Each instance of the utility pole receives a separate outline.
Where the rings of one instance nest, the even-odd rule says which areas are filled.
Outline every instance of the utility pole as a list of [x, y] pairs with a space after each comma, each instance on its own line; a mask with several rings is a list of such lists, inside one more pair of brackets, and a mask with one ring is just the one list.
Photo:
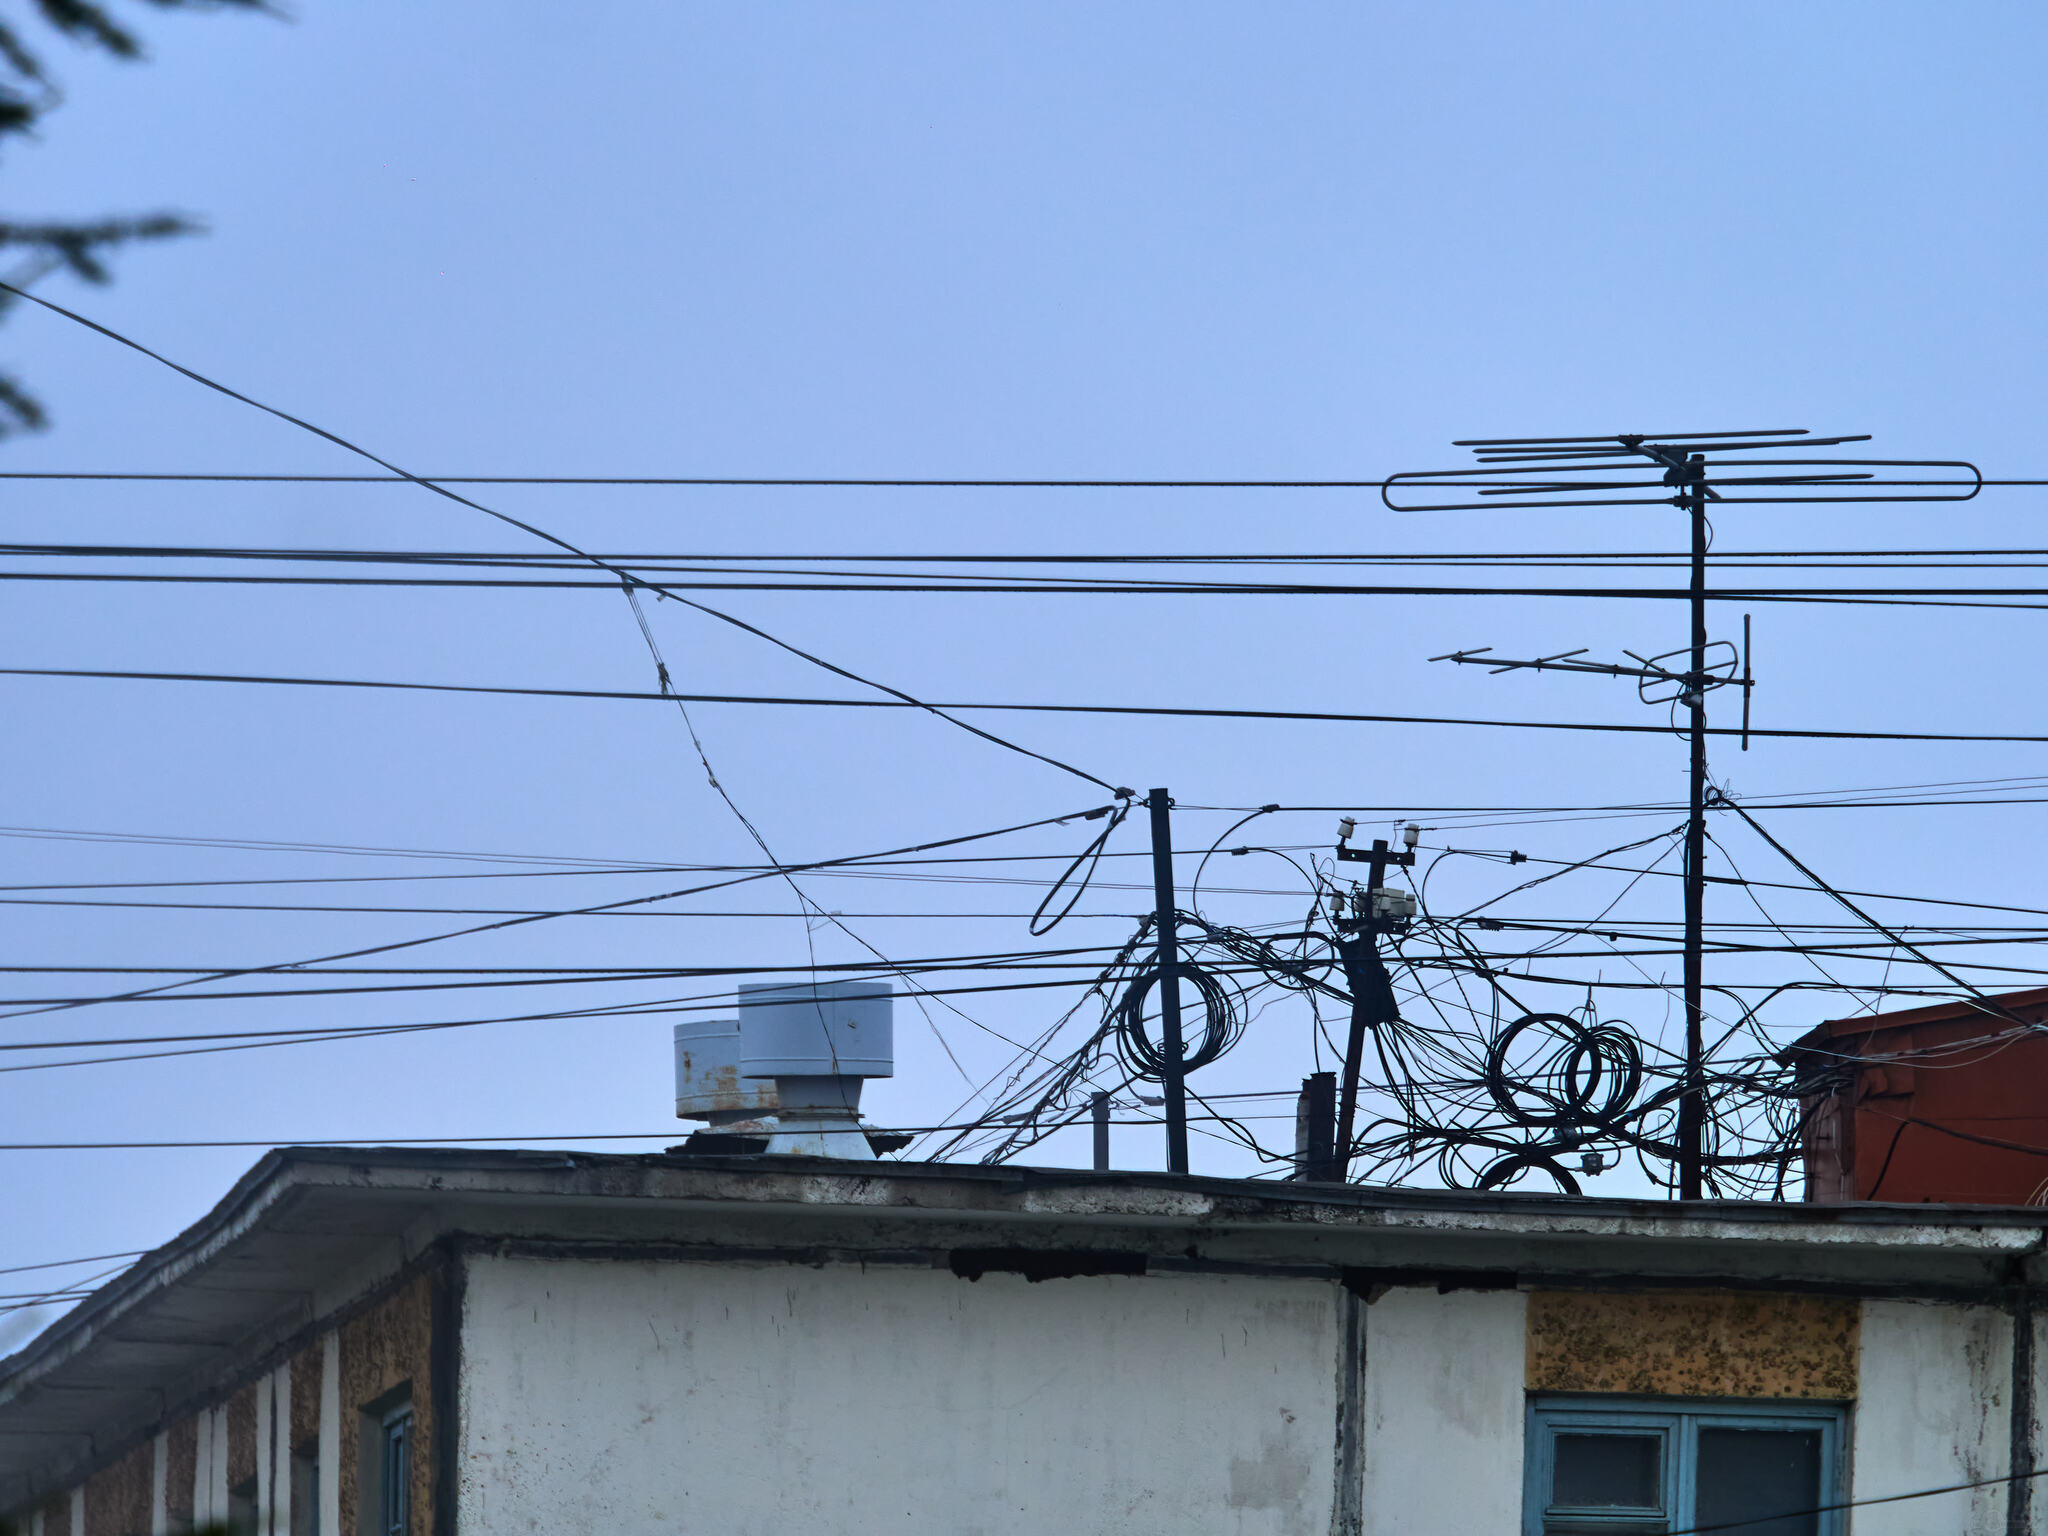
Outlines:
[[1166, 788], [1153, 788], [1148, 795], [1155, 894], [1155, 920], [1157, 943], [1157, 988], [1162, 1024], [1162, 1082], [1165, 1101], [1169, 1172], [1183, 1175], [1189, 1171], [1179, 964], [1170, 810], [1172, 801]]
[[1679, 1191], [1681, 1200], [1702, 1199], [1706, 1080], [1703, 1017], [1703, 954], [1705, 807], [1707, 780], [1707, 627], [1706, 623], [1707, 501], [1704, 455], [1693, 454], [1666, 473], [1680, 484], [1680, 504], [1689, 512], [1691, 526], [1690, 661], [1684, 698], [1689, 706], [1689, 813], [1685, 842], [1683, 995], [1686, 1031], [1683, 1093], [1678, 1105]]
[[1351, 997], [1351, 1023], [1347, 1042], [1332, 1164], [1336, 1181], [1348, 1179], [1362, 1075], [1364, 1041], [1369, 1030], [1398, 1017], [1390, 976], [1378, 949], [1378, 935], [1393, 928], [1403, 915], [1412, 915], [1412, 905], [1398, 913], [1390, 909], [1397, 894], [1383, 891], [1388, 866], [1413, 866], [1414, 830], [1411, 826], [1408, 850], [1395, 854], [1385, 839], [1375, 839], [1369, 851], [1350, 848], [1348, 840], [1353, 823], [1348, 817], [1340, 824], [1339, 861], [1367, 861], [1369, 876], [1362, 909], [1355, 907], [1352, 917], [1335, 916], [1338, 933], [1352, 935], [1348, 942], [1340, 938], [1338, 947]]

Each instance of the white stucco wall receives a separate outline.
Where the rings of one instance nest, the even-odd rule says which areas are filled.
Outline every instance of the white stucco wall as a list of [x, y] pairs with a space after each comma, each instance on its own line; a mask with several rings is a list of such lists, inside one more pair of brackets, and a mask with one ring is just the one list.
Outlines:
[[[700, 1529], [728, 1536], [893, 1532], [975, 1536], [1027, 1531], [1328, 1536], [1334, 1480], [1339, 1294], [1328, 1282], [1183, 1276], [1077, 1278], [1031, 1284], [1008, 1274], [967, 1282], [944, 1271], [475, 1258], [463, 1303], [460, 1524], [462, 1534]], [[1499, 1324], [1456, 1334], [1492, 1349]], [[1490, 1298], [1488, 1320], [1509, 1310]]]
[[[2037, 1471], [2048, 1467], [2048, 1310], [2036, 1305], [2033, 1314], [2031, 1361], [2032, 1365], [2032, 1403], [2031, 1426], [2034, 1466]], [[2030, 1536], [2048, 1536], [2048, 1474], [2029, 1479]]]
[[[1852, 1498], [1859, 1500], [2006, 1475], [2009, 1470], [2011, 1319], [1996, 1308], [1866, 1300], [1862, 1310], [1858, 1394], [1852, 1427]], [[2000, 1486], [1856, 1509], [1853, 1515], [1854, 1536], [2005, 1536], [2006, 1494]]]
[[1389, 1291], [1365, 1310], [1363, 1529], [1367, 1536], [1506, 1536], [1521, 1529], [1526, 1358], [1526, 1300], [1518, 1292], [1451, 1292], [1406, 1288]]

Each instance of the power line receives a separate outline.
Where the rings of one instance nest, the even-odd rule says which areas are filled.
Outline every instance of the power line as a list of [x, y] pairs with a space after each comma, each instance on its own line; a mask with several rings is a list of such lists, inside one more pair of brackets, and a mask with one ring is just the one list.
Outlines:
[[329, 430], [243, 394], [207, 376], [174, 361], [103, 324], [3, 281], [0, 290], [14, 294], [157, 362], [195, 383], [277, 418], [374, 463], [395, 476], [518, 529], [585, 560], [617, 577], [629, 591], [635, 585], [646, 586], [706, 615], [741, 630], [837, 676], [884, 693], [907, 706], [919, 708], [999, 747], [1026, 756], [1127, 798], [1129, 793], [1092, 774], [957, 719], [897, 688], [860, 675], [783, 640], [746, 621], [637, 578], [536, 525], [487, 506], [409, 472]]
[[[640, 702], [733, 704], [758, 706], [989, 711], [1148, 717], [1290, 721], [1315, 723], [1443, 725], [1670, 736], [1669, 726], [1616, 723], [1501, 720], [1480, 718], [1202, 707], [1102, 705], [972, 701], [931, 704], [919, 700], [833, 698], [576, 689], [502, 685], [467, 685], [380, 680], [101, 669], [0, 668], [0, 675], [58, 678], [348, 688]], [[2048, 735], [1771, 728], [1706, 727], [1708, 735], [1851, 741], [1877, 740], [2002, 744], [2048, 744]]]
[[42, 1263], [11, 1266], [0, 1268], [0, 1274], [12, 1274], [60, 1268], [78, 1267], [84, 1264], [141, 1257], [151, 1250], [134, 1250], [125, 1252], [98, 1255], [63, 1261], [50, 1261]]
[[[525, 864], [586, 865], [592, 868], [546, 869], [537, 873], [555, 875], [655, 872], [722, 872], [773, 867], [774, 863], [738, 866], [557, 855], [348, 844], [302, 839], [263, 839], [0, 824], [0, 836], [68, 841], [153, 844], [239, 850], [308, 852]], [[1837, 809], [2036, 803], [2032, 798], [1980, 798], [1991, 790], [2048, 789], [2048, 775], [2021, 775], [1979, 779], [1767, 793], [1744, 797], [1748, 806], [1772, 809]], [[1668, 814], [1684, 808], [1668, 801], [1578, 805], [1348, 805], [1176, 806], [1183, 812], [1215, 812], [1234, 816], [1338, 812], [1359, 815], [1516, 814], [1574, 816], [1590, 813]], [[252, 880], [100, 883], [0, 886], [0, 891], [169, 887], [183, 885], [301, 883], [501, 877], [494, 875], [420, 875], [275, 878]], [[1898, 795], [1947, 789], [1969, 797], [1900, 801]], [[1064, 855], [982, 856], [975, 862], [999, 862], [1020, 857], [1050, 860]], [[1105, 857], [1149, 857], [1148, 853], [1110, 853]], [[1288, 845], [1297, 852], [1313, 845]], [[1471, 830], [1462, 824], [1448, 830]]]
[[[1106, 814], [1113, 808], [1106, 806], [1090, 811], [1078, 811], [994, 830], [907, 846], [876, 855], [851, 856], [753, 872], [704, 885], [533, 916], [506, 918], [457, 930], [294, 961], [214, 973], [210, 980], [227, 980], [249, 975], [270, 974], [306, 964], [318, 964], [363, 957], [515, 927], [559, 917], [574, 916], [646, 905], [773, 876], [833, 868], [868, 858], [895, 856], [969, 843], [1072, 820]], [[106, 1002], [137, 1000], [195, 983], [183, 980], [112, 997], [49, 1004], [0, 1015], [0, 1020]]]
[[453, 859], [469, 861], [526, 864], [585, 864], [597, 867], [593, 872], [628, 872], [674, 869], [654, 861], [584, 858], [569, 856], [487, 853], [438, 849], [353, 845], [307, 841], [208, 837], [6, 825], [0, 827], [0, 836], [62, 841], [84, 841], [201, 847], [241, 850], [304, 852], [358, 856]]
[[[377, 1039], [402, 1035], [518, 1023], [571, 1023], [602, 1019], [634, 1019], [732, 1010], [732, 993], [727, 991], [613, 1006], [459, 1020], [359, 1026], [338, 1025], [292, 1030], [247, 1030], [123, 1037], [132, 1043], [178, 1045], [180, 1049], [15, 1064], [0, 1067], [0, 1074], [27, 1072], [263, 1048]], [[921, 988], [922, 996], [938, 998], [1069, 989], [1081, 984], [1079, 976], [1060, 979]], [[102, 1048], [120, 1041], [48, 1041], [35, 1048], [48, 1050]]]
[[[913, 580], [863, 576], [860, 580], [678, 581], [646, 582], [671, 598], [688, 591], [787, 592], [812, 594], [1271, 597], [1502, 597], [1637, 601], [1691, 601], [1689, 590], [1657, 588], [1428, 586], [1282, 582], [1055, 581], [1049, 578], [1023, 582], [971, 581], [964, 577]], [[616, 583], [600, 580], [530, 577], [518, 578], [242, 575], [180, 572], [164, 573], [0, 571], [0, 581], [172, 585], [305, 586], [348, 588], [613, 591]], [[2019, 600], [2048, 598], [2048, 588], [1715, 588], [1704, 593], [1709, 601], [1828, 606], [1917, 607], [2037, 611], [2048, 604]]]
[[[1384, 479], [1157, 479], [1135, 478], [1077, 479], [1034, 478], [641, 476], [485, 476], [394, 473], [387, 475], [221, 472], [0, 471], [0, 479], [67, 481], [390, 484], [574, 486], [1011, 489], [1383, 489]], [[94, 322], [7, 285], [0, 285], [163, 363], [211, 387], [228, 391]], [[1984, 478], [1980, 483], [1987, 487], [2048, 486], [2048, 478]], [[1937, 484], [1942, 482], [1884, 481], [1878, 484]], [[272, 409], [235, 395], [260, 409]]]
[[[281, 1150], [307, 1150], [330, 1147], [486, 1146], [513, 1143], [655, 1140], [670, 1141], [689, 1132], [680, 1126], [657, 1132], [633, 1133], [565, 1133], [517, 1136], [331, 1138], [313, 1143], [286, 1139], [148, 1140], [94, 1142], [24, 1142], [0, 1143], [0, 1152], [265, 1148]], [[985, 1121], [918, 1127], [874, 1127], [915, 1135], [984, 1128]], [[1190, 1115], [1189, 1120], [1219, 1121], [1228, 1118], [1293, 1120], [1293, 1113], [1281, 1115], [1254, 1116]], [[1115, 1118], [1111, 1124], [1157, 1126], [1164, 1123], [1157, 1117]]]
[[[1668, 551], [1546, 550], [1527, 551], [1341, 551], [925, 552], [729, 551], [605, 552], [597, 558], [634, 568], [699, 572], [769, 564], [812, 567], [824, 564], [986, 565], [1291, 566], [1366, 568], [1377, 566], [1654, 568], [1684, 569], [1688, 558]], [[547, 551], [398, 549], [357, 549], [332, 547], [0, 542], [0, 555], [381, 564], [432, 564], [530, 569], [582, 569], [585, 563]], [[1871, 561], [1915, 561], [1909, 568], [2032, 569], [2048, 565], [2048, 547], [1833, 548], [1816, 549], [1757, 549], [1716, 552], [1717, 567], [1755, 562], [1764, 568], [1866, 568]]]
[[1841, 1501], [1763, 1515], [1747, 1514], [1738, 1519], [1688, 1527], [1670, 1532], [1668, 1536], [1705, 1536], [1713, 1532], [1752, 1530], [1778, 1523], [1852, 1509], [1907, 1501], [1945, 1494], [2030, 1481], [2048, 1474], [2048, 1467], [2025, 1472], [2009, 1474], [1894, 1494]]
[[[545, 916], [548, 909], [275, 903], [173, 902], [94, 899], [0, 897], [0, 905], [123, 909], [136, 910], [270, 912], [290, 914], [517, 916]], [[828, 915], [863, 921], [886, 919], [1026, 921], [1028, 912], [866, 911], [836, 911]], [[676, 920], [701, 919], [817, 919], [817, 913], [804, 911], [698, 910], [675, 912], [625, 912], [591, 915]], [[1140, 914], [1120, 912], [1075, 912], [1068, 915], [1077, 920], [1097, 919], [1136, 920]]]
[[[806, 965], [671, 967], [596, 975], [556, 974], [492, 976], [487, 979], [296, 988], [276, 988], [169, 994], [169, 987], [199, 985], [229, 972], [192, 972], [188, 980], [134, 994], [115, 996], [0, 998], [0, 1004], [21, 1010], [4, 1017], [16, 1018], [64, 1008], [134, 1002], [153, 1003], [213, 1003], [221, 1001], [269, 1000], [566, 986], [771, 975], [921, 975], [961, 971], [1075, 970], [1078, 962], [968, 958], [958, 963], [869, 961]], [[1050, 955], [1109, 953], [1114, 946], [1097, 946], [1082, 950], [1046, 952]], [[293, 966], [292, 976], [349, 973]], [[141, 974], [168, 974], [165, 970], [147, 968]], [[0, 1050], [19, 1048], [0, 1043]]]

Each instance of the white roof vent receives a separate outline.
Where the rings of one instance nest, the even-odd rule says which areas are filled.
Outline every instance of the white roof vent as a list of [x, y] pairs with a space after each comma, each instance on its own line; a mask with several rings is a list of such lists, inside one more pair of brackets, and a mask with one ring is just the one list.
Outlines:
[[860, 1089], [865, 1078], [893, 1076], [893, 995], [887, 982], [840, 981], [785, 984], [744, 984], [739, 987], [739, 1078], [751, 1083], [771, 1078], [778, 1112], [767, 1152], [871, 1160], [873, 1153], [859, 1122]]
[[692, 1019], [675, 1025], [673, 1035], [676, 1116], [705, 1121], [716, 1127], [773, 1114], [778, 1105], [773, 1080], [743, 1078], [740, 1074], [740, 1021], [737, 1017]]

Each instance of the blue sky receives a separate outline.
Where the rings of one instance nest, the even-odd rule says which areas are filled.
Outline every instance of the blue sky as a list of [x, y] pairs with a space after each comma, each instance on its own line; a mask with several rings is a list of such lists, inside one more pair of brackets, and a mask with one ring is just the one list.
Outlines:
[[[2041, 476], [2043, 13], [2026, 5], [1217, 5], [425, 7], [307, 0], [293, 19], [141, 15], [154, 61], [135, 68], [54, 47], [67, 104], [4, 163], [11, 212], [190, 209], [211, 235], [123, 256], [110, 290], [52, 278], [37, 291], [425, 474], [1350, 478], [1454, 464], [1454, 437], [1781, 425], [1873, 433], [1884, 455], [1974, 458], [1993, 476]], [[756, 855], [662, 706], [8, 678], [1, 782], [12, 827], [668, 862], [742, 862]], [[925, 697], [1650, 721], [1622, 683], [1429, 666], [1452, 648], [1666, 650], [1685, 639], [1671, 604], [1474, 599], [749, 594], [717, 599], [752, 624]], [[691, 490], [500, 487], [477, 498], [601, 551], [808, 553], [1680, 549], [1685, 532], [1668, 509], [1393, 517], [1370, 491]], [[13, 1074], [0, 1083], [6, 1140], [280, 1139], [658, 1130], [668, 1122], [665, 1022], [532, 1026]], [[18, 666], [244, 672], [644, 690], [653, 664], [616, 595], [13, 583], [0, 610], [0, 650]], [[1682, 795], [1683, 749], [1662, 738], [1001, 714], [983, 723], [1122, 785], [1166, 784], [1193, 806], [1608, 803]], [[831, 858], [1094, 805], [1092, 787], [908, 714], [703, 706], [694, 719], [722, 780], [784, 859]], [[1760, 725], [2038, 732], [2034, 614], [1774, 606], [1756, 613]], [[0, 446], [6, 469], [353, 473], [347, 456], [50, 316], [16, 311], [0, 359], [48, 400], [52, 430]], [[10, 540], [515, 550], [528, 540], [412, 487], [15, 482], [0, 492]], [[256, 1151], [10, 1153], [3, 1263], [149, 1247], [204, 1212]], [[22, 964], [249, 966], [416, 935], [437, 917], [15, 907], [0, 922]], [[2037, 901], [2039, 808], [1808, 813], [1784, 834], [1844, 885]], [[433, 950], [436, 965], [787, 965], [860, 953], [790, 917], [563, 921]], [[16, 1041], [485, 1015], [590, 987], [438, 995], [106, 1005], [7, 1024]], [[1715, 521], [1721, 549], [2035, 545], [2039, 489], [1995, 489], [1964, 508], [1732, 509]], [[7, 884], [491, 871], [500, 865], [10, 837]], [[2038, 772], [2035, 747], [1771, 742], [1715, 760], [1738, 794], [1990, 778]], [[1025, 948], [1030, 886], [814, 882], [830, 909], [999, 914], [854, 922], [892, 956]], [[841, 685], [759, 642], [667, 603], [648, 613], [680, 687], [718, 693], [828, 693]], [[932, 1124], [967, 1093], [924, 1020], [899, 1008], [899, 1076], [869, 1092], [878, 1119]], [[969, 1078], [985, 1077], [1058, 1008], [1028, 992], [934, 1014]], [[1211, 1075], [1214, 1091], [1288, 1090], [1311, 1065], [1304, 1027], [1275, 1009]], [[662, 888], [615, 875], [406, 885], [422, 905], [516, 906], [538, 885], [575, 902]], [[1656, 825], [1525, 825], [1424, 840], [1576, 859]], [[1120, 943], [1143, 894], [1104, 888], [1054, 938]], [[1465, 907], [1508, 883], [1498, 863], [1450, 860], [1430, 891]], [[1227, 922], [1279, 921], [1300, 898], [1242, 894], [1203, 903]], [[17, 977], [20, 997], [101, 991], [118, 976]], [[1841, 1007], [1808, 995], [1768, 1016], [1783, 1037]], [[1327, 845], [1330, 816], [1273, 818], [1285, 846]], [[1553, 913], [1597, 911], [1619, 885], [1558, 886]], [[1157, 1132], [1119, 1131], [1119, 1162], [1157, 1166]], [[1245, 1155], [1198, 1138], [1198, 1169], [1254, 1172]], [[1616, 1009], [1654, 1035], [1667, 1004], [1641, 993]], [[1187, 809], [1182, 839], [1205, 845], [1231, 817]], [[1079, 825], [1025, 840], [1036, 854], [1078, 847]], [[1676, 914], [1671, 888], [1631, 898]]]

